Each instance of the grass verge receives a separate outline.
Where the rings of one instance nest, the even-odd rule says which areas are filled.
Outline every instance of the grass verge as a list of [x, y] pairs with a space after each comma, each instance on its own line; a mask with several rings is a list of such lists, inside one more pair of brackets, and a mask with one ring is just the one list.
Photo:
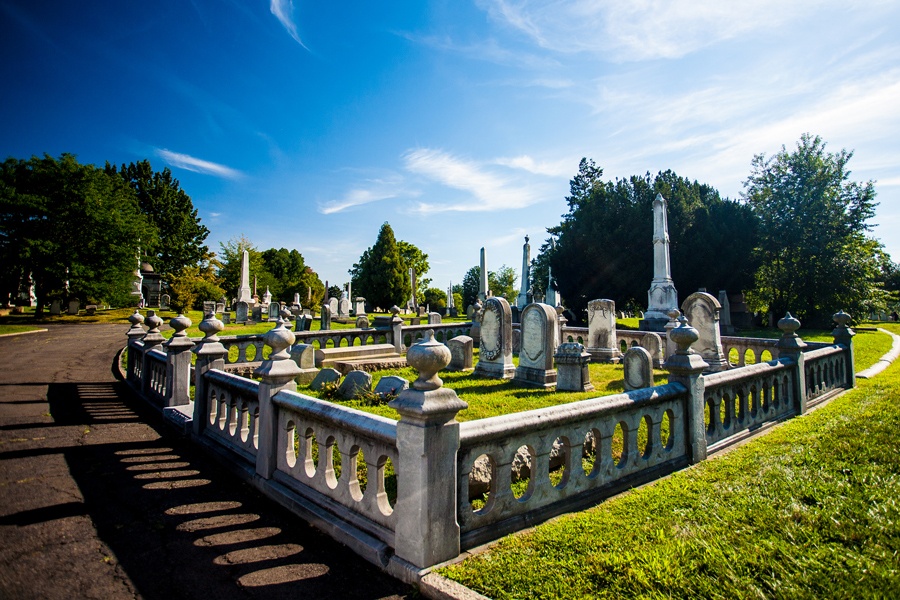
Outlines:
[[[790, 421], [739, 449], [580, 513], [565, 516], [525, 532], [505, 538], [489, 550], [438, 572], [492, 598], [614, 598], [631, 597], [724, 598], [788, 597], [792, 598], [895, 597], [900, 589], [900, 454], [896, 449], [896, 433], [900, 427], [900, 364], [894, 364], [886, 371], [814, 412]], [[900, 325], [880, 325], [900, 334]], [[860, 337], [859, 357], [869, 336]], [[858, 368], [868, 366], [859, 359]]]
[[0, 324], [0, 335], [5, 335], [10, 334], [27, 332], [32, 331], [37, 331], [43, 328], [37, 326], [23, 325], [12, 325]]

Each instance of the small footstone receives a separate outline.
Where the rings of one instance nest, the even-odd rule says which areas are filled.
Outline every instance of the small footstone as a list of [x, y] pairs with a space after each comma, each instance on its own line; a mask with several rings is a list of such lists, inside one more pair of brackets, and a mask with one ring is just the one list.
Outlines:
[[316, 391], [320, 391], [325, 384], [331, 383], [340, 380], [341, 376], [340, 372], [332, 368], [323, 368], [313, 380], [310, 385], [310, 389]]
[[341, 398], [348, 400], [356, 398], [363, 392], [367, 392], [371, 390], [372, 377], [369, 373], [359, 370], [355, 370], [348, 373], [339, 387], [338, 394]]
[[381, 378], [374, 390], [376, 394], [390, 394], [394, 395], [398, 394], [402, 391], [408, 389], [409, 385], [409, 381], [401, 377], [395, 376], [387, 376]]

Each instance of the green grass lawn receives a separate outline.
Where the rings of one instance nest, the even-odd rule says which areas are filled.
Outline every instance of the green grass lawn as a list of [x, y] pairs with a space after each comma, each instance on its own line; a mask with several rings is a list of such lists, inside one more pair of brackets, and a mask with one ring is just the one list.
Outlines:
[[26, 325], [16, 325], [0, 324], [0, 335], [3, 335], [17, 333], [21, 333], [31, 331], [36, 331], [42, 329], [42, 328], [38, 326]]
[[[763, 598], [896, 598], [900, 589], [900, 458], [895, 437], [900, 426], [900, 365], [896, 365], [814, 412], [789, 421], [765, 435], [729, 453], [603, 503], [590, 510], [561, 517], [528, 531], [507, 537], [485, 552], [440, 570], [442, 574], [492, 598]], [[857, 371], [871, 364], [864, 356], [880, 357], [888, 335], [861, 333], [856, 339]], [[897, 324], [878, 324], [900, 334]]]

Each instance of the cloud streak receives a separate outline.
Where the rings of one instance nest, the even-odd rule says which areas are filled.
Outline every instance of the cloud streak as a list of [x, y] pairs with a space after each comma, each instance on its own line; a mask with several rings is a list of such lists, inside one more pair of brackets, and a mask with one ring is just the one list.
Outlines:
[[305, 49], [308, 49], [300, 38], [296, 25], [293, 20], [292, 14], [293, 10], [293, 5], [292, 0], [271, 0], [270, 5], [270, 13], [275, 16], [292, 38]]
[[368, 189], [354, 189], [347, 192], [342, 199], [329, 202], [320, 205], [319, 212], [326, 215], [342, 212], [348, 209], [374, 202], [397, 197], [399, 193], [386, 191], [381, 192]]
[[239, 171], [223, 165], [194, 157], [186, 154], [174, 152], [167, 149], [158, 149], [154, 152], [161, 158], [171, 166], [198, 173], [212, 175], [227, 179], [238, 179], [242, 177], [243, 173]]

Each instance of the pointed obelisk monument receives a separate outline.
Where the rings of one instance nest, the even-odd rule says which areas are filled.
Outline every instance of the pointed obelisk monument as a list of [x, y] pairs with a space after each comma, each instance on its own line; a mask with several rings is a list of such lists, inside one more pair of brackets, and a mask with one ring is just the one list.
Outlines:
[[243, 252], [241, 266], [241, 287], [239, 288], [237, 302], [243, 302], [252, 303], [253, 300], [249, 283], [249, 253], [245, 249]]
[[486, 298], [490, 296], [490, 292], [488, 288], [488, 278], [486, 266], [485, 248], [482, 246], [480, 253], [480, 268], [479, 285], [478, 298], [483, 304]]
[[530, 269], [530, 249], [529, 238], [526, 234], [523, 247], [523, 251], [521, 283], [520, 292], [517, 298], [516, 306], [521, 312], [529, 303], [530, 279], [529, 275]]
[[648, 309], [644, 317], [639, 323], [640, 330], [661, 332], [665, 331], [665, 325], [669, 320], [668, 311], [678, 308], [678, 297], [671, 275], [669, 248], [669, 239], [667, 223], [667, 209], [666, 200], [659, 193], [653, 203], [654, 232], [653, 237], [654, 265], [654, 275], [648, 294]]

